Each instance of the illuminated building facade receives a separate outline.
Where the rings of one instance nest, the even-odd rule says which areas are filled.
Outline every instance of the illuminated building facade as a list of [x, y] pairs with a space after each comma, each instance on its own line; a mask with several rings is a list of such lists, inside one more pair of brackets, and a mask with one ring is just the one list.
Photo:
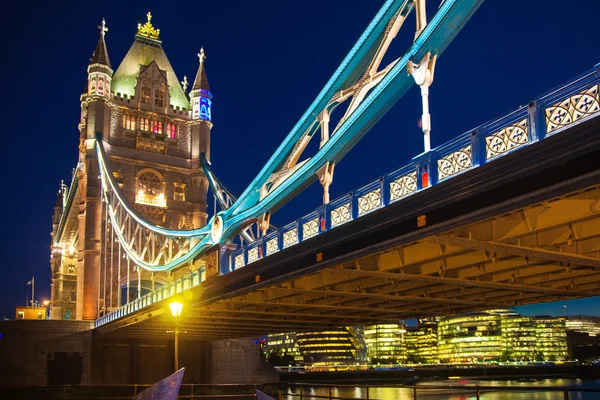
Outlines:
[[366, 347], [360, 329], [353, 327], [331, 328], [325, 331], [297, 333], [297, 342], [305, 364], [315, 366], [349, 365], [364, 362], [366, 358]]
[[592, 316], [576, 315], [578, 316], [567, 316], [565, 319], [567, 332], [578, 332], [586, 334], [590, 336], [596, 336], [600, 337], [600, 317]]
[[380, 325], [372, 325], [364, 327], [363, 335], [367, 350], [368, 358], [372, 364], [378, 362], [385, 363], [405, 363], [407, 355], [405, 338], [407, 331], [404, 325], [394, 324], [382, 324]]
[[497, 314], [481, 312], [441, 318], [438, 324], [438, 353], [440, 362], [445, 363], [468, 362], [473, 362], [499, 359], [502, 351], [501, 316]]
[[566, 359], [568, 355], [566, 325], [564, 318], [555, 318], [547, 316], [538, 316], [536, 319], [536, 343], [535, 350], [539, 355], [536, 354], [536, 359], [540, 359], [541, 355], [545, 361], [561, 361]]
[[272, 353], [277, 353], [283, 356], [288, 355], [292, 357], [294, 361], [294, 365], [302, 365], [304, 361], [297, 342], [297, 337], [296, 333], [280, 333], [278, 334], [268, 335], [265, 348], [264, 349], [267, 354], [267, 356]]
[[212, 124], [212, 97], [204, 66], [205, 55], [202, 49], [199, 54], [199, 67], [189, 91], [187, 77], [180, 82], [166, 55], [159, 37], [160, 31], [151, 24], [152, 15], [148, 12], [146, 24], [139, 24], [133, 43], [118, 68], [114, 71], [109, 58], [105, 37], [107, 30], [104, 21], [100, 27], [100, 37], [87, 69], [87, 83], [81, 98], [79, 161], [70, 186], [61, 185], [53, 219], [51, 266], [53, 278], [51, 319], [64, 319], [69, 313], [71, 318], [93, 320], [127, 302], [141, 296], [145, 292], [177, 278], [177, 273], [149, 273], [110, 251], [114, 238], [105, 206], [102, 202], [95, 140], [101, 140], [116, 182], [129, 202], [140, 215], [167, 228], [193, 229], [205, 226], [207, 217], [206, 204], [208, 182], [201, 167], [201, 153], [210, 161], [210, 139]]
[[502, 354], [499, 361], [535, 361], [534, 349], [536, 348], [537, 338], [537, 333], [536, 318], [517, 315], [507, 315], [502, 317], [501, 321], [502, 335]]

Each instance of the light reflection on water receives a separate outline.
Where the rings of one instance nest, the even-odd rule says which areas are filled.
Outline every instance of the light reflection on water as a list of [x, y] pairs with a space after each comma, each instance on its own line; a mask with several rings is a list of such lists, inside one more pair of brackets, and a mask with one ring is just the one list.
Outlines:
[[[425, 388], [429, 385], [455, 385], [459, 384], [464, 385], [501, 386], [522, 386], [526, 387], [539, 386], [579, 386], [600, 389], [600, 380], [562, 379], [543, 379], [536, 382], [519, 382], [515, 380], [498, 381], [472, 380], [452, 380], [425, 382], [418, 385]], [[341, 386], [337, 387], [311, 387], [305, 386], [303, 393], [303, 400], [318, 400], [319, 398], [310, 396], [330, 396], [351, 399], [367, 399], [367, 391], [366, 387]], [[512, 391], [492, 392], [481, 392], [480, 400], [564, 400], [563, 392]], [[457, 390], [417, 389], [417, 399], [432, 400], [476, 400], [475, 389], [467, 387]], [[415, 398], [413, 388], [406, 388], [382, 385], [368, 387], [368, 399], [391, 400], [410, 400]], [[569, 392], [569, 400], [600, 400], [600, 392]], [[299, 399], [299, 396], [288, 396], [284, 395], [282, 399]], [[289, 393], [301, 393], [299, 388], [289, 389]]]

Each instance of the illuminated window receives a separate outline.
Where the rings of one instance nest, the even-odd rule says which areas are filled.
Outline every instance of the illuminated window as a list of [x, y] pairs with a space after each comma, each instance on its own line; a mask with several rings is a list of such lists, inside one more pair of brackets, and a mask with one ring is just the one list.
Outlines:
[[150, 103], [150, 89], [151, 88], [143, 86], [141, 90], [141, 99], [142, 103]]
[[163, 133], [162, 126], [162, 122], [159, 121], [158, 124], [158, 129], [157, 133], [161, 134]]
[[155, 92], [154, 105], [156, 106], [163, 107], [164, 105], [164, 100], [165, 94], [164, 90], [156, 90]]
[[122, 119], [122, 127], [125, 128], [126, 128], [126, 116], [127, 115], [123, 114]]
[[174, 183], [174, 200], [181, 201], [185, 201], [185, 184], [181, 183]]
[[172, 124], [171, 127], [170, 132], [170, 136], [172, 139], [176, 139], [177, 135], [177, 128], [176, 124]]
[[157, 121], [153, 121], [152, 126], [153, 126], [152, 131], [155, 133], [159, 132], [158, 131], [158, 123]]
[[140, 124], [141, 125], [140, 128], [145, 131], [149, 131], [149, 119], [145, 118], [143, 119], [141, 119]]
[[159, 173], [150, 169], [145, 169], [139, 172], [137, 179], [137, 184], [136, 203], [164, 207], [166, 204], [164, 196], [162, 192], [162, 179]]
[[97, 94], [102, 95], [104, 94], [104, 79], [101, 75], [98, 79], [98, 83]]
[[24, 313], [23, 311], [19, 311], [17, 315], [17, 319], [24, 319]]

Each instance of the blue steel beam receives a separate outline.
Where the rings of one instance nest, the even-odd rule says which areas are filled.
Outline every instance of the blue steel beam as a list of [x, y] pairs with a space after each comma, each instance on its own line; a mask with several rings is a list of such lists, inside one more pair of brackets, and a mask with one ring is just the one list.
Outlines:
[[[273, 211], [288, 201], [317, 179], [317, 171], [327, 162], [337, 163], [368, 131], [408, 90], [414, 83], [413, 77], [408, 75], [407, 68], [408, 62], [413, 59], [420, 59], [428, 52], [439, 57], [484, 0], [446, 0], [421, 34], [406, 53], [394, 66], [380, 83], [371, 92], [365, 100], [342, 125], [324, 146], [309, 160], [300, 167], [280, 185], [267, 194], [262, 200], [258, 199], [260, 187], [268, 177], [264, 173], [268, 166], [274, 164], [291, 143], [290, 137], [296, 137], [296, 130], [291, 133], [251, 185], [234, 205], [221, 214], [225, 224], [223, 237], [230, 238], [241, 227], [264, 213]], [[250, 199], [248, 193], [253, 193]], [[312, 120], [306, 122], [311, 124]]]

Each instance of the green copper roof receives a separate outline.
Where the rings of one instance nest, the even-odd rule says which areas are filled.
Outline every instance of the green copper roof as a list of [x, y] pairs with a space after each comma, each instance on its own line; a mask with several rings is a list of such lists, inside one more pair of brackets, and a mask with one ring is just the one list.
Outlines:
[[175, 73], [161, 45], [161, 42], [157, 40], [147, 39], [136, 35], [134, 42], [112, 78], [111, 87], [112, 92], [124, 94], [132, 97], [135, 93], [136, 79], [140, 70], [140, 66], [147, 66], [154, 60], [160, 69], [167, 71], [167, 81], [169, 86], [170, 100], [171, 105], [189, 109], [189, 101], [183, 90]]

